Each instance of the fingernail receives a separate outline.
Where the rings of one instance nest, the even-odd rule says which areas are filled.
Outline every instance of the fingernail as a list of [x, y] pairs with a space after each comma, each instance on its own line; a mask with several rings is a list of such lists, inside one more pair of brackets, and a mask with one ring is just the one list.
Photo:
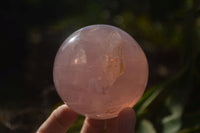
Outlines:
[[136, 119], [135, 118], [135, 111], [134, 113], [133, 109], [129, 108], [128, 108], [124, 109], [124, 110], [120, 112], [119, 117], [119, 133], [134, 133], [135, 123]]

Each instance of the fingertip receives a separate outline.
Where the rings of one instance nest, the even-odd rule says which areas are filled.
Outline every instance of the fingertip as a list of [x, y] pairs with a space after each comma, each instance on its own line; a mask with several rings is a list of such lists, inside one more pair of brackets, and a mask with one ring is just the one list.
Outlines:
[[119, 116], [128, 117], [132, 117], [134, 120], [136, 117], [136, 116], [135, 112], [132, 108], [128, 107], [126, 108], [125, 108], [120, 112], [118, 116], [121, 117]]
[[60, 106], [52, 112], [48, 119], [42, 124], [38, 130], [38, 133], [56, 133], [54, 132], [59, 133], [65, 133], [69, 127], [73, 124], [76, 119], [77, 119], [78, 115], [67, 106], [65, 105], [61, 105], [63, 106]]
[[124, 132], [129, 133], [133, 133], [135, 128], [136, 118], [135, 111], [131, 108], [126, 108], [124, 109], [120, 112], [118, 117], [119, 119], [119, 132], [122, 133]]
[[65, 124], [76, 120], [78, 116], [77, 113], [72, 110], [66, 105], [65, 104], [61, 106], [60, 106], [55, 110], [54, 110], [52, 114], [59, 123], [64, 126], [67, 125]]

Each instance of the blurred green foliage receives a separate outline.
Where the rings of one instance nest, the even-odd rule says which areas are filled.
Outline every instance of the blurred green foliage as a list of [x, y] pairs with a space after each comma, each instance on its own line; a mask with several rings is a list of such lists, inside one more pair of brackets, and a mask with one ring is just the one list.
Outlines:
[[[109, 24], [117, 26], [131, 34], [141, 45], [146, 53], [149, 63], [149, 68], [150, 72], [148, 88], [141, 100], [134, 107], [137, 117], [136, 133], [200, 133], [200, 108], [199, 104], [200, 100], [200, 39], [200, 0], [96, 0], [17, 0], [8, 0], [3, 2], [0, 6], [1, 51], [2, 71], [0, 76], [1, 80], [0, 93], [1, 108], [7, 108], [11, 110], [14, 108], [19, 108], [23, 109], [30, 106], [35, 108], [39, 108], [40, 112], [45, 108], [55, 106], [60, 100], [58, 97], [51, 94], [49, 86], [53, 86], [52, 75], [52, 68], [54, 57], [59, 46], [66, 37], [74, 31], [87, 25], [96, 24]], [[30, 128], [20, 130], [17, 128], [11, 128], [13, 123], [3, 117], [0, 112], [0, 131], [5, 132], [13, 131], [18, 132], [25, 132], [36, 129]], [[79, 117], [75, 124], [70, 128], [69, 133], [79, 133], [84, 117]]]

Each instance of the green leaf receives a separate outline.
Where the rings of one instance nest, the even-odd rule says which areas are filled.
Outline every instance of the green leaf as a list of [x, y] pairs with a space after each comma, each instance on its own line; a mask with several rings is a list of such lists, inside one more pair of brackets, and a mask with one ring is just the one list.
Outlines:
[[179, 103], [178, 103], [174, 100], [173, 99], [171, 96], [170, 99], [168, 101], [167, 105], [171, 113], [171, 114], [163, 118], [162, 122], [163, 126], [163, 133], [176, 133], [181, 127], [182, 122], [181, 121], [181, 117], [183, 113], [183, 105]]
[[163, 87], [155, 87], [155, 88], [148, 90], [141, 99], [134, 107], [135, 112], [136, 110], [137, 115], [138, 115], [142, 114], [145, 110], [155, 99], [161, 92], [163, 89]]
[[142, 120], [141, 121], [139, 127], [139, 129], [135, 132], [138, 133], [157, 133], [156, 130], [153, 125], [149, 120], [145, 119], [144, 119]]

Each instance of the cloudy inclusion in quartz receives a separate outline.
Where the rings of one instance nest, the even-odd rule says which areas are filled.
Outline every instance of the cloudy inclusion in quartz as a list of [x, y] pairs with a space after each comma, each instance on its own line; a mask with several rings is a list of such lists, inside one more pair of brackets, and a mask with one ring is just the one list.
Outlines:
[[120, 29], [113, 26], [105, 25], [92, 25], [83, 28], [75, 32], [66, 39], [61, 46], [55, 58], [53, 76], [54, 74], [54, 82], [58, 93], [64, 102], [73, 110], [78, 113], [94, 119], [106, 119], [116, 117], [121, 110], [126, 107], [131, 107], [135, 105], [144, 92], [148, 78], [148, 64], [144, 52], [133, 38], [125, 32]]

